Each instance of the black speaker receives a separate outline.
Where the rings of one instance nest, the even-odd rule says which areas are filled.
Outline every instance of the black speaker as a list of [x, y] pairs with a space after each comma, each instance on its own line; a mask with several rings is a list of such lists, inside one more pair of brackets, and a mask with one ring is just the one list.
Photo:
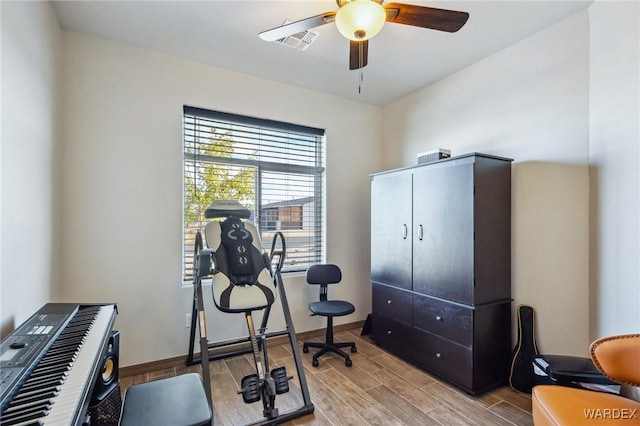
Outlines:
[[116, 381], [116, 384], [109, 393], [107, 393], [103, 399], [95, 405], [89, 407], [89, 426], [118, 426], [120, 422], [120, 418], [122, 406], [121, 392], [119, 384]]
[[119, 353], [120, 331], [112, 331], [105, 351], [102, 357], [99, 373], [95, 383], [89, 407], [89, 411], [91, 418], [91, 426], [116, 426], [119, 422], [121, 407], [121, 399], [119, 381]]

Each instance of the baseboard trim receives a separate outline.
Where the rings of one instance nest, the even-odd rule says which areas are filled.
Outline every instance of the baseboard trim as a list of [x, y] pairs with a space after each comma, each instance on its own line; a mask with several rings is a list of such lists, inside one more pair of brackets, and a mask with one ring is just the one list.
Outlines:
[[[175, 357], [129, 366], [119, 368], [119, 374], [120, 378], [138, 375], [160, 370], [178, 367], [184, 367], [186, 364], [187, 355], [183, 355]], [[302, 341], [325, 336], [325, 329], [318, 329], [295, 334], [298, 341]], [[358, 328], [362, 329], [364, 325], [365, 320], [334, 326], [334, 333], [337, 333]], [[269, 339], [269, 344], [275, 345], [288, 344], [289, 340], [287, 336], [280, 336]], [[199, 356], [199, 351], [196, 355]], [[240, 347], [243, 345], [236, 345]]]

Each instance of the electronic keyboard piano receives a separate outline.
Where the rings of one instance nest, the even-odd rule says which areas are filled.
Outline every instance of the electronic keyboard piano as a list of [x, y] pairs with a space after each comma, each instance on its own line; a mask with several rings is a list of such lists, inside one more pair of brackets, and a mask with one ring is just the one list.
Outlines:
[[90, 305], [59, 303], [48, 303], [3, 340], [0, 347], [0, 426], [18, 425], [77, 426], [88, 424], [87, 411], [93, 389], [97, 379], [101, 375], [102, 360], [117, 313], [116, 304]]

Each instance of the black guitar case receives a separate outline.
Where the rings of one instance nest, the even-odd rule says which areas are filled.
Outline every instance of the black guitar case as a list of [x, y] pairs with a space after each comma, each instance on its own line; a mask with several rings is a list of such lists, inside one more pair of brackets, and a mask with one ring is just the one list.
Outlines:
[[532, 307], [527, 305], [519, 305], [517, 314], [518, 318], [518, 341], [514, 349], [509, 378], [509, 383], [511, 388], [517, 391], [530, 394], [535, 382], [533, 367], [533, 360], [534, 356], [539, 354], [535, 340], [534, 323], [534, 311]]

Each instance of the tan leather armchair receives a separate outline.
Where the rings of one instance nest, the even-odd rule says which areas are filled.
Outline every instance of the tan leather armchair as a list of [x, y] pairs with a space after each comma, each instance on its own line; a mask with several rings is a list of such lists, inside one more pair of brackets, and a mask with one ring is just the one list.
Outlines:
[[[640, 425], [640, 402], [627, 397], [603, 392], [552, 385], [540, 385], [534, 387], [532, 391], [532, 410], [534, 425], [538, 426], [555, 425], [586, 425], [590, 426], [609, 425]], [[597, 340], [590, 345], [590, 356], [594, 363], [601, 372], [611, 380], [621, 384], [636, 387], [640, 386], [640, 334], [632, 334], [608, 337]]]

